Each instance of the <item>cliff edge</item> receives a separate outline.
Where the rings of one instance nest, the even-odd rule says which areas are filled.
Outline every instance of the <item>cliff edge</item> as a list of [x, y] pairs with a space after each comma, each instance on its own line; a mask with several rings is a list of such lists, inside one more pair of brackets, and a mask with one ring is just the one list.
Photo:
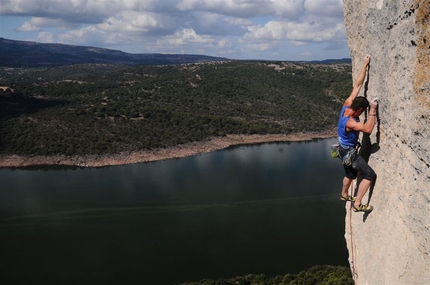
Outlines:
[[364, 56], [368, 53], [372, 56], [367, 78], [361, 95], [370, 99], [379, 97], [379, 107], [376, 125], [372, 135], [362, 137], [362, 145], [361, 154], [369, 159], [369, 163], [378, 175], [376, 183], [363, 200], [374, 206], [373, 212], [366, 214], [351, 212], [349, 203], [347, 206], [345, 238], [349, 252], [349, 260], [354, 278], [356, 284], [430, 284], [430, 1], [426, 0], [394, 1], [382, 0], [343, 0], [345, 21], [353, 69], [353, 76], [355, 80], [362, 65]]

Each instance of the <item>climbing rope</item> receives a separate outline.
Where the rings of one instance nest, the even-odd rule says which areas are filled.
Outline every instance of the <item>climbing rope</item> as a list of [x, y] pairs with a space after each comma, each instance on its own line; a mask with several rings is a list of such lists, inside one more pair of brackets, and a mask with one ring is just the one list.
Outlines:
[[[354, 283], [355, 285], [356, 283], [356, 278], [357, 274], [355, 268], [354, 248], [353, 240], [352, 221], [352, 213], [351, 206], [349, 211], [350, 225], [350, 239], [351, 257], [351, 263], [352, 275]], [[350, 196], [353, 197], [354, 195], [353, 184], [355, 183], [351, 183], [351, 190]]]
[[[355, 264], [355, 258], [354, 253], [355, 249], [353, 241], [352, 217], [352, 213], [351, 206], [349, 211], [350, 225], [350, 233], [351, 263], [352, 276], [353, 278], [354, 284], [357, 284], [356, 279], [358, 275], [356, 271]], [[370, 65], [367, 66], [366, 76], [366, 80], [364, 86], [364, 96], [367, 98], [368, 87], [369, 81]], [[351, 183], [350, 192], [351, 190], [350, 196], [354, 197], [354, 183]], [[361, 148], [361, 144], [359, 141], [358, 143], [358, 147], [356, 151], [358, 153], [360, 146]]]

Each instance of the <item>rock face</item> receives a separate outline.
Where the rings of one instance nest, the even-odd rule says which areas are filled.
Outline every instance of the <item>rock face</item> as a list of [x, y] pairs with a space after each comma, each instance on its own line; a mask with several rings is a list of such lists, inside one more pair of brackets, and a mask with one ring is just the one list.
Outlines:
[[362, 155], [369, 158], [369, 163], [378, 175], [374, 187], [363, 200], [374, 206], [373, 212], [366, 214], [351, 212], [347, 204], [345, 236], [349, 252], [349, 260], [356, 284], [430, 284], [430, 0], [393, 1], [389, 0], [343, 0], [345, 21], [349, 45], [353, 66], [353, 76], [355, 80], [362, 65], [364, 56], [368, 53], [372, 56], [365, 87], [360, 92], [370, 100], [374, 97], [379, 97], [379, 107], [376, 125], [372, 135], [362, 137]]

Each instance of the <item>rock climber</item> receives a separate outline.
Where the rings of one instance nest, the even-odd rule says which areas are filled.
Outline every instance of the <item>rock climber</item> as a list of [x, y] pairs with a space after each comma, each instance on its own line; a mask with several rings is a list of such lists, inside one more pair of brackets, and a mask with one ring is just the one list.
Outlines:
[[[338, 152], [343, 164], [345, 171], [345, 175], [343, 179], [342, 191], [340, 199], [343, 201], [350, 201], [354, 203], [352, 208], [354, 212], [369, 212], [373, 210], [372, 205], [362, 205], [362, 198], [376, 179], [376, 175], [374, 171], [368, 164], [357, 152], [357, 146], [360, 132], [371, 134], [374, 127], [378, 102], [376, 98], [370, 102], [364, 97], [358, 95], [363, 85], [370, 61], [370, 55], [366, 55], [364, 59], [364, 63], [350, 95], [345, 101], [340, 113], [338, 124], [338, 135], [339, 147]], [[348, 195], [348, 190], [353, 180], [357, 177], [357, 173], [360, 173], [362, 179], [359, 185], [356, 197]], [[368, 113], [368, 117], [365, 123], [360, 122], [359, 116], [371, 105]]]

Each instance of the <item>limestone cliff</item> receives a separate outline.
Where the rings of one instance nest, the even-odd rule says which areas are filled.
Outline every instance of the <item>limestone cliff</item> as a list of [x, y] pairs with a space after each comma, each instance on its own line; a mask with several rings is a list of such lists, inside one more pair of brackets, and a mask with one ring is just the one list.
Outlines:
[[376, 126], [373, 134], [362, 138], [363, 147], [361, 153], [369, 158], [369, 163], [378, 175], [373, 191], [369, 191], [363, 202], [369, 202], [375, 209], [369, 214], [351, 212], [347, 204], [346, 225], [346, 239], [349, 252], [349, 260], [356, 284], [430, 284], [430, 0], [425, 0], [343, 0], [345, 21], [350, 51], [353, 62], [353, 76], [355, 80], [362, 65], [364, 56], [369, 53], [372, 57], [367, 80], [361, 94], [369, 99], [379, 97], [379, 107]]

